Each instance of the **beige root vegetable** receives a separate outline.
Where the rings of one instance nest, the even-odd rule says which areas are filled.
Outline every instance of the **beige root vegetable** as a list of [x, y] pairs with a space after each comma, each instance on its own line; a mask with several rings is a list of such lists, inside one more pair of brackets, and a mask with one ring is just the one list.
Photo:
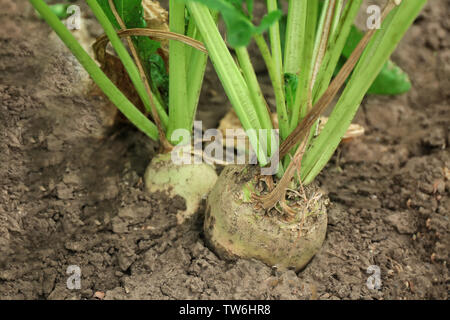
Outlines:
[[211, 248], [223, 259], [250, 258], [258, 259], [270, 266], [275, 266], [281, 269], [292, 269], [299, 271], [308, 263], [321, 247], [326, 235], [327, 219], [326, 205], [328, 201], [314, 184], [306, 186], [304, 196], [294, 190], [288, 191], [292, 197], [284, 202], [286, 211], [290, 211], [291, 215], [282, 217], [278, 212], [267, 214], [265, 210], [255, 207], [255, 202], [250, 201], [252, 193], [258, 193], [256, 176], [259, 168], [252, 166], [242, 166], [230, 165], [223, 170], [209, 196], [207, 202], [204, 227], [205, 237]]
[[159, 192], [165, 192], [172, 197], [178, 195], [182, 197], [186, 200], [186, 210], [182, 211], [177, 214], [177, 220], [180, 225], [187, 219], [191, 218], [198, 210], [202, 200], [204, 199], [213, 187], [217, 180], [217, 175], [213, 167], [205, 163], [197, 164], [190, 164], [178, 165], [173, 162], [171, 158], [171, 153], [157, 155], [153, 158], [145, 173], [144, 180], [146, 188], [150, 193]]

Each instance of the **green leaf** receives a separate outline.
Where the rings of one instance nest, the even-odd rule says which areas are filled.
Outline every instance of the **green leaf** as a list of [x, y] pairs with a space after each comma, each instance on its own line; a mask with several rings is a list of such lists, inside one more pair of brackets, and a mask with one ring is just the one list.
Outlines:
[[253, 11], [254, 7], [253, 0], [247, 0], [245, 1], [247, 8], [247, 9], [250, 19], [253, 19]]
[[388, 60], [375, 80], [368, 91], [368, 94], [389, 95], [396, 95], [408, 92], [412, 86], [411, 82], [407, 74], [399, 67], [390, 60]]
[[[59, 4], [49, 5], [50, 10], [60, 19], [64, 19], [70, 16], [70, 15], [67, 11], [67, 10], [70, 5], [71, 4], [67, 4], [61, 3]], [[37, 12], [36, 12], [38, 17], [42, 19], [42, 16]]]
[[[135, 63], [126, 48], [117, 34], [113, 25], [99, 4], [97, 0], [85, 0], [103, 28], [112, 46], [120, 59], [128, 74], [147, 111], [151, 111], [150, 98], [147, 94], [143, 80]], [[166, 126], [168, 122], [168, 117], [163, 108], [157, 101], [155, 101], [156, 107], [162, 122], [163, 126]]]
[[294, 105], [298, 83], [298, 76], [294, 74], [289, 73], [285, 73], [284, 75], [285, 85], [285, 95], [286, 101], [288, 108], [288, 110], [291, 110], [292, 106]]
[[279, 20], [282, 16], [282, 12], [279, 10], [275, 11], [273, 11], [263, 17], [259, 26], [255, 28], [256, 33], [260, 34], [264, 32], [266, 30], [273, 24]]
[[[160, 42], [152, 40], [147, 37], [131, 37], [145, 69], [146, 73], [149, 77], [152, 90], [158, 89], [157, 96], [161, 95], [162, 102], [168, 103], [168, 81], [164, 81], [163, 79], [168, 79], [168, 75], [162, 60], [156, 52], [160, 46]], [[145, 28], [146, 24], [143, 12], [142, 0], [114, 0], [115, 7], [122, 20], [127, 28]], [[108, 0], [96, 0], [110, 21], [116, 29], [121, 29], [110, 7]]]
[[[146, 24], [143, 15], [143, 9], [141, 0], [113, 0], [115, 6], [118, 13], [127, 27], [128, 28], [141, 28], [146, 26]], [[97, 0], [97, 1], [115, 28], [120, 29], [120, 27], [114, 16], [114, 15], [109, 5], [109, 0]]]
[[[108, 0], [97, 0], [98, 3], [109, 20], [113, 25], [116, 29], [120, 29], [120, 27], [111, 9], [110, 8]], [[115, 0], [114, 2], [117, 7], [117, 4]]]
[[344, 47], [342, 51], [342, 55], [346, 58], [350, 57], [350, 56], [364, 35], [365, 34], [356, 27], [356, 26], [352, 25], [346, 42]]
[[[144, 19], [142, 0], [113, 0], [117, 11], [127, 28], [146, 28], [146, 23]], [[151, 58], [160, 46], [160, 42], [152, 40], [147, 37], [133, 37], [133, 41], [148, 74], [150, 72], [151, 64]], [[109, 5], [109, 0], [97, 0], [102, 9], [110, 21], [116, 29], [121, 29]]]
[[149, 61], [151, 66], [150, 69], [150, 75], [152, 84], [158, 89], [162, 96], [162, 99], [167, 106], [168, 104], [168, 95], [169, 81], [169, 77], [166, 71], [165, 63], [161, 56], [157, 54], [150, 55]]
[[[127, 28], [146, 28], [146, 23], [144, 19], [143, 11], [142, 0], [114, 0], [117, 12], [118, 12]], [[150, 64], [150, 58], [156, 51], [160, 46], [160, 42], [154, 41], [147, 37], [133, 37], [133, 41], [147, 71], [149, 70]], [[97, 0], [103, 3], [102, 8], [106, 5], [110, 11], [108, 0]], [[117, 22], [114, 17], [113, 17], [117, 27], [118, 26]]]
[[[117, 11], [127, 28], [145, 28], [146, 24], [144, 17], [142, 4], [142, 0], [113, 0]], [[151, 55], [160, 47], [160, 42], [152, 40], [147, 37], [133, 37], [133, 40], [144, 64], [149, 64]], [[97, 0], [102, 9], [110, 21], [116, 29], [121, 29], [109, 5], [109, 0]]]
[[70, 15], [67, 11], [67, 10], [70, 5], [71, 4], [55, 4], [50, 6], [50, 9], [55, 13], [58, 18], [63, 19], [64, 19], [70, 16]]
[[[224, 0], [227, 1], [231, 4], [239, 11], [251, 19], [253, 19], [253, 15], [254, 1], [252, 0]], [[244, 3], [247, 8], [247, 12], [244, 8]]]
[[[227, 28], [227, 42], [233, 47], [237, 47], [246, 46], [250, 43], [251, 39], [254, 34], [260, 34], [267, 30], [270, 26], [281, 18], [282, 14], [279, 10], [272, 12], [264, 17], [263, 18], [259, 27], [254, 25], [251, 20], [253, 12], [253, 0], [185, 0], [185, 2], [197, 2], [207, 6], [210, 9], [220, 12]], [[248, 16], [244, 8], [244, 4], [247, 6]]]

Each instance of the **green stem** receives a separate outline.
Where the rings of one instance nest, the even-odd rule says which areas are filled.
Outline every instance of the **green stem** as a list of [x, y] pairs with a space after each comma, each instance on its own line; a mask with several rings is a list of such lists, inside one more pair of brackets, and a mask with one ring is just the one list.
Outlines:
[[361, 57], [347, 85], [324, 128], [318, 137], [314, 139], [310, 149], [302, 161], [301, 175], [305, 184], [310, 183], [323, 168], [335, 151], [341, 139], [351, 122], [365, 94], [395, 48], [428, 0], [416, 0], [414, 1], [403, 1], [399, 8], [394, 9], [383, 23], [382, 28], [378, 30]]
[[297, 126], [301, 119], [303, 119], [307, 112], [308, 90], [309, 84], [311, 80], [311, 74], [314, 44], [316, 26], [317, 22], [318, 8], [318, 1], [314, 0], [307, 0], [306, 27], [307, 32], [305, 38], [300, 69], [300, 74], [294, 105], [292, 109], [292, 113], [289, 133]]
[[252, 101], [256, 109], [257, 114], [262, 127], [262, 129], [268, 129], [267, 136], [267, 154], [271, 156], [271, 136], [273, 132], [272, 120], [270, 115], [270, 111], [261, 89], [256, 76], [248, 51], [245, 47], [239, 47], [235, 49], [238, 59], [239, 64], [243, 73], [245, 80], [248, 86]]
[[155, 125], [142, 114], [123, 94], [109, 79], [101, 70], [85, 50], [81, 46], [74, 37], [67, 29], [58, 18], [42, 0], [30, 0], [30, 2], [43, 18], [56, 33], [73, 54], [95, 82], [111, 101], [138, 129], [154, 140], [158, 140], [158, 131]]
[[329, 37], [333, 20], [334, 8], [335, 8], [336, 0], [325, 0], [325, 3], [322, 9], [321, 15], [317, 31], [313, 53], [313, 57], [311, 70], [310, 81], [308, 88], [308, 100], [307, 102], [308, 106], [307, 111], [309, 112], [313, 105], [312, 96], [313, 89], [316, 82], [317, 75], [320, 69], [325, 52]]
[[259, 141], [257, 133], [251, 130], [257, 130], [262, 129], [256, 110], [250, 97], [250, 93], [246, 83], [218, 30], [215, 22], [209, 10], [205, 5], [195, 2], [188, 2], [187, 5], [190, 12], [196, 21], [197, 27], [202, 35], [211, 60], [234, 109], [244, 129], [247, 133], [251, 144], [256, 153], [260, 165], [264, 167], [267, 163], [267, 156], [259, 146]]
[[284, 72], [292, 74], [299, 75], [300, 73], [304, 44], [305, 44], [307, 12], [307, 1], [289, 0], [289, 6], [286, 33], [285, 49], [284, 68]]
[[337, 0], [336, 6], [335, 9], [335, 13], [333, 19], [331, 30], [331, 35], [332, 37], [335, 33], [340, 21], [343, 4], [344, 0]]
[[269, 49], [263, 35], [256, 34], [253, 36], [266, 64], [273, 87], [275, 95], [277, 113], [279, 125], [280, 133], [282, 140], [283, 140], [288, 136], [289, 132], [289, 120], [286, 108], [285, 98], [284, 91], [284, 85], [280, 73], [277, 69], [276, 64], [272, 57]]
[[[318, 28], [316, 35], [316, 40], [312, 49], [311, 61], [303, 61], [309, 65], [304, 69], [308, 71], [304, 73], [305, 78], [301, 84], [304, 89], [304, 97], [302, 101], [304, 105], [304, 109], [307, 113], [312, 107], [312, 91], [319, 68], [326, 48], [326, 44], [328, 40], [328, 32], [325, 26], [328, 16], [326, 18], [324, 13], [322, 13]], [[310, 140], [313, 136], [318, 124], [317, 122], [311, 129], [310, 134], [305, 138], [307, 139], [306, 146], [308, 146]], [[288, 166], [290, 162], [290, 157], [286, 157], [284, 160], [284, 165]], [[327, 7], [336, 0], [326, 0]], [[316, 29], [315, 24], [308, 27]], [[298, 119], [297, 114], [292, 118], [293, 119]], [[313, 42], [311, 37], [310, 43], [311, 47]], [[315, 6], [310, 9], [315, 11]]]
[[332, 78], [334, 71], [339, 60], [354, 21], [360, 9], [363, 0], [354, 0], [347, 3], [339, 23], [336, 30], [333, 34], [332, 38], [330, 41], [330, 46], [324, 57], [321, 70], [317, 79], [317, 84], [314, 88], [313, 93], [313, 103], [315, 104], [326, 90]]
[[263, 129], [271, 129], [273, 128], [267, 103], [262, 92], [247, 49], [244, 47], [239, 47], [235, 49], [238, 59], [238, 61], [249, 89], [251, 97]]
[[[190, 37], [191, 38], [199, 40], [198, 39], [198, 37], [199, 33], [195, 23], [194, 19], [191, 18], [189, 21], [188, 27], [186, 31], [186, 36]], [[192, 52], [194, 52], [195, 49], [189, 46], [185, 49], [186, 61], [189, 63]], [[189, 66], [187, 63], [187, 70], [189, 70]]]
[[[189, 58], [187, 67], [188, 71], [187, 76], [187, 85], [188, 89], [187, 92], [188, 96], [187, 109], [189, 113], [188, 118], [190, 121], [189, 128], [192, 128], [199, 100], [205, 72], [207, 63], [208, 55], [198, 50], [191, 48], [192, 51]], [[200, 34], [196, 34], [195, 39], [201, 41], [203, 40]]]
[[[272, 70], [272, 75], [276, 83], [274, 87], [275, 91], [277, 108], [277, 113], [280, 131], [281, 138], [284, 139], [289, 135], [289, 118], [287, 112], [285, 97], [283, 63], [283, 59], [281, 45], [279, 22], [275, 21], [269, 28], [269, 32], [271, 51], [273, 62], [270, 67]], [[267, 5], [268, 13], [278, 10], [278, 4], [277, 0], [267, 0]], [[259, 40], [260, 45], [262, 44], [261, 40], [262, 36]]]
[[[190, 122], [190, 113], [186, 105], [188, 100], [187, 87], [185, 46], [184, 44], [174, 40], [170, 40], [169, 45], [169, 125], [167, 133], [167, 138], [173, 143], [177, 145], [178, 141], [172, 141], [171, 137], [173, 132], [178, 129], [185, 129], [191, 131]], [[184, 35], [185, 31], [185, 5], [183, 2], [176, 0], [170, 0], [169, 5], [170, 18], [169, 23], [170, 31], [173, 32]]]
[[[187, 52], [186, 57], [187, 64], [186, 67], [187, 71], [188, 101], [188, 109], [190, 113], [189, 118], [192, 122], [188, 125], [192, 128], [201, 92], [205, 72], [208, 59], [208, 55], [191, 47], [186, 47]], [[197, 27], [193, 18], [191, 18], [189, 23], [187, 35], [188, 36], [199, 41], [203, 42], [203, 39]], [[218, 17], [218, 13], [212, 13], [214, 21], [217, 22]]]
[[[277, 21], [271, 25], [269, 29], [269, 34], [272, 54], [276, 69], [279, 74], [279, 77], [282, 78], [283, 74], [283, 67], [282, 54], [280, 34], [279, 22]], [[267, 0], [267, 7], [268, 13], [278, 10], [278, 5], [277, 0]]]

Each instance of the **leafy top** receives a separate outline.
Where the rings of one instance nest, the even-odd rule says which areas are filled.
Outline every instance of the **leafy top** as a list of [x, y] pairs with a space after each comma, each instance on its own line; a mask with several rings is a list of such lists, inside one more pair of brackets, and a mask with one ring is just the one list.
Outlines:
[[193, 1], [201, 3], [213, 10], [220, 12], [223, 18], [227, 28], [227, 39], [229, 44], [233, 47], [247, 46], [254, 34], [261, 34], [282, 17], [282, 12], [279, 10], [274, 11], [264, 16], [259, 26], [255, 26], [252, 22], [253, 16], [254, 0], [184, 0], [187, 1]]

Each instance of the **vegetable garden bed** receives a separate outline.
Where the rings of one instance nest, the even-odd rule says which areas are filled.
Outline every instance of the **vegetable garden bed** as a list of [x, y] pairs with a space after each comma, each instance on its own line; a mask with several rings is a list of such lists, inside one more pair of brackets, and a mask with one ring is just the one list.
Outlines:
[[[394, 56], [394, 61], [408, 73], [413, 82], [413, 91], [398, 97], [366, 97], [355, 121], [365, 127], [366, 135], [342, 145], [318, 180], [333, 203], [328, 212], [328, 231], [324, 246], [302, 273], [275, 270], [255, 260], [223, 261], [205, 246], [202, 229], [204, 209], [196, 218], [177, 225], [177, 213], [185, 209], [184, 200], [179, 197], [171, 198], [162, 193], [146, 193], [142, 179], [146, 168], [158, 146], [126, 123], [111, 128], [107, 101], [100, 96], [83, 93], [83, 79], [78, 64], [47, 26], [36, 18], [29, 4], [0, 0], [4, 8], [0, 20], [5, 27], [0, 32], [0, 148], [0, 298], [54, 299], [103, 297], [108, 298], [231, 298], [358, 299], [447, 298], [449, 233], [448, 228], [449, 200], [448, 105], [448, 60], [450, 45], [446, 36], [449, 7], [445, 1], [434, 1], [428, 5], [407, 35]], [[214, 128], [229, 105], [213, 70], [209, 65], [199, 107], [199, 117]], [[78, 264], [83, 272], [82, 289], [73, 291], [66, 288], [66, 267]], [[380, 266], [382, 283], [381, 290], [371, 290], [366, 287], [367, 268], [372, 265]], [[275, 98], [267, 87], [271, 79], [261, 72], [263, 92], [271, 103]], [[91, 17], [86, 20], [95, 36], [99, 34]]]

